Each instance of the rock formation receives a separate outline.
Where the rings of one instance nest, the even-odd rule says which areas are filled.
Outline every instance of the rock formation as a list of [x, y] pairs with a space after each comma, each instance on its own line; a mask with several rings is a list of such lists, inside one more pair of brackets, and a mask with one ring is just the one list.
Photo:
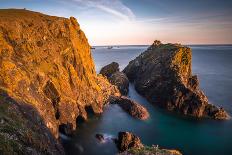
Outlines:
[[117, 87], [122, 95], [127, 95], [129, 90], [129, 81], [127, 77], [123, 72], [118, 72], [118, 71], [114, 73], [108, 78], [110, 82], [110, 83], [116, 86], [117, 86]]
[[191, 66], [191, 61], [192, 57], [190, 48], [183, 46], [179, 44], [163, 44], [159, 41], [155, 41], [149, 48], [134, 60], [130, 62], [128, 66], [122, 71], [126, 74], [130, 81], [134, 82], [135, 88], [138, 92], [144, 96], [151, 102], [170, 111], [175, 111], [185, 115], [190, 115], [196, 117], [209, 117], [215, 119], [227, 119], [228, 115], [223, 109], [208, 103], [208, 99], [200, 89], [199, 86], [199, 82], [196, 76], [192, 75]]
[[142, 148], [143, 146], [143, 145], [140, 140], [140, 138], [133, 134], [129, 132], [119, 132], [118, 135], [117, 145], [119, 150], [121, 151], [125, 151], [132, 148]]
[[114, 97], [111, 102], [112, 103], [118, 104], [120, 107], [132, 116], [136, 118], [141, 120], [145, 120], [149, 118], [149, 113], [147, 109], [138, 103], [135, 102], [128, 98], [124, 96], [120, 96], [122, 97]]
[[112, 62], [112, 63], [105, 66], [101, 69], [100, 74], [102, 74], [102, 75], [107, 77], [111, 84], [112, 84], [118, 87], [119, 90], [122, 95], [127, 95], [129, 90], [129, 81], [127, 77], [124, 73], [119, 71], [119, 64], [115, 62]]
[[122, 152], [117, 155], [182, 155], [179, 151], [175, 150], [163, 149], [161, 149], [157, 146], [148, 147], [150, 146], [144, 146], [141, 141], [140, 138], [132, 133], [128, 132], [119, 132], [118, 135], [117, 145], [120, 152]]
[[[10, 151], [12, 154], [19, 150], [25, 152], [32, 152], [28, 154], [40, 153], [51, 154], [62, 154], [63, 152], [59, 150], [56, 139], [59, 135], [59, 128], [64, 132], [69, 132], [77, 127], [76, 122], [79, 118], [87, 119], [89, 111], [97, 114], [102, 112], [103, 105], [108, 102], [110, 95], [116, 95], [120, 94], [115, 86], [112, 86], [102, 75], [96, 76], [95, 69], [88, 42], [76, 19], [72, 17], [69, 19], [59, 17], [51, 16], [25, 10], [9, 9], [4, 9], [0, 11], [0, 88], [1, 92], [0, 97], [2, 103], [0, 107], [0, 113], [1, 119], [0, 129], [1, 143], [5, 144], [0, 146], [0, 150], [3, 154]], [[21, 141], [25, 137], [34, 137], [31, 139], [25, 139]], [[27, 147], [26, 143], [31, 143]]]
[[113, 62], [105, 66], [100, 70], [100, 74], [102, 74], [102, 75], [107, 77], [108, 78], [114, 73], [118, 71], [119, 71], [119, 64], [115, 62]]

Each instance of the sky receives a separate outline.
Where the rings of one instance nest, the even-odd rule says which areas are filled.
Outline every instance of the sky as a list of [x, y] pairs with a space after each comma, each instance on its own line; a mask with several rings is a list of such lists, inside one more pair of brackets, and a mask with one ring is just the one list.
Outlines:
[[161, 40], [162, 42], [166, 42], [188, 44], [232, 44], [232, 0], [0, 0], [0, 8], [26, 8], [26, 9], [40, 12], [51, 15], [66, 17], [74, 16], [78, 21], [82, 29], [85, 33], [91, 45], [149, 45], [155, 40]]

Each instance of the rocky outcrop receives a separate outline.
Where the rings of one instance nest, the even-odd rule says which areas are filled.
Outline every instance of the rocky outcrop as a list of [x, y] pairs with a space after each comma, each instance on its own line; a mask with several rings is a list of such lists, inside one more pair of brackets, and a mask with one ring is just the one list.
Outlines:
[[109, 78], [110, 83], [116, 86], [117, 86], [117, 87], [122, 95], [127, 95], [129, 90], [129, 81], [126, 75], [122, 72], [116, 72], [112, 74]]
[[[107, 103], [110, 96], [120, 94], [115, 86], [111, 85], [106, 78], [96, 75], [95, 69], [88, 42], [76, 19], [72, 17], [69, 19], [59, 17], [51, 16], [25, 10], [9, 9], [4, 10], [0, 10], [0, 87], [4, 94], [0, 94], [0, 97], [7, 106], [1, 105], [1, 119], [0, 130], [0, 135], [5, 145], [0, 145], [0, 150], [3, 154], [9, 151], [16, 152], [20, 149], [24, 151], [28, 149], [36, 153], [63, 154], [59, 150], [55, 143], [59, 143], [54, 139], [59, 137], [59, 128], [64, 132], [69, 133], [77, 127], [76, 121], [80, 118], [87, 119], [89, 111], [98, 114], [102, 112], [104, 104]], [[21, 141], [21, 139], [28, 136], [32, 137], [32, 141], [24, 142], [28, 139]], [[49, 135], [56, 138], [43, 138]], [[14, 141], [18, 142], [19, 139], [19, 145], [15, 145]], [[14, 134], [16, 129], [18, 132], [17, 136]], [[16, 111], [9, 110], [16, 107]], [[18, 117], [13, 117], [16, 112]], [[9, 122], [9, 126], [4, 125]], [[34, 128], [29, 128], [30, 126], [34, 126]], [[22, 131], [27, 128], [29, 130]], [[52, 148], [51, 152], [48, 148]], [[36, 138], [36, 143], [33, 139]]]
[[100, 74], [102, 74], [102, 75], [107, 77], [108, 78], [114, 73], [118, 71], [119, 71], [119, 64], [115, 62], [113, 62], [105, 66], [100, 70]]
[[139, 137], [133, 134], [134, 133], [126, 132], [119, 132], [118, 135], [117, 145], [120, 152], [122, 152], [117, 155], [183, 155], [178, 151], [176, 150], [162, 149], [157, 146], [151, 146], [153, 147], [145, 146], [143, 145]]
[[103, 134], [96, 134], [95, 137], [102, 143], [103, 143], [105, 139]]
[[145, 120], [149, 118], [149, 113], [147, 109], [138, 103], [137, 103], [134, 101], [124, 96], [120, 96], [122, 97], [114, 97], [111, 102], [112, 103], [117, 104], [124, 110], [133, 117], [134, 117], [141, 120]]
[[100, 74], [102, 74], [102, 75], [107, 77], [111, 84], [112, 84], [118, 87], [119, 90], [121, 94], [126, 95], [128, 94], [129, 88], [129, 81], [127, 77], [124, 73], [119, 71], [119, 64], [115, 62], [112, 62], [112, 63], [105, 66], [101, 69]]
[[130, 81], [133, 81], [135, 85], [135, 89], [144, 96], [151, 102], [170, 111], [175, 111], [185, 115], [188, 115], [196, 117], [209, 117], [215, 119], [224, 119], [228, 118], [228, 114], [221, 108], [220, 108], [208, 103], [208, 99], [200, 89], [199, 86], [199, 82], [196, 76], [192, 75], [191, 66], [191, 61], [192, 57], [190, 48], [183, 46], [179, 44], [163, 44], [159, 41], [155, 41], [149, 48], [134, 60], [130, 62], [128, 66], [122, 71], [126, 74]]
[[121, 151], [125, 151], [132, 148], [140, 148], [144, 147], [139, 138], [140, 137], [138, 137], [135, 135], [129, 132], [119, 132], [118, 135], [117, 145], [119, 150]]

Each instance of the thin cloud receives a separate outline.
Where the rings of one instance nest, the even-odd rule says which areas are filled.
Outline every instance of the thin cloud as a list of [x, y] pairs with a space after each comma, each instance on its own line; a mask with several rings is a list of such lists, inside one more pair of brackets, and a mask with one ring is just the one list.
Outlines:
[[71, 0], [82, 5], [92, 8], [96, 8], [107, 13], [112, 15], [120, 19], [127, 21], [133, 21], [135, 18], [135, 16], [131, 9], [124, 4], [119, 0], [110, 0], [112, 1], [106, 0]]

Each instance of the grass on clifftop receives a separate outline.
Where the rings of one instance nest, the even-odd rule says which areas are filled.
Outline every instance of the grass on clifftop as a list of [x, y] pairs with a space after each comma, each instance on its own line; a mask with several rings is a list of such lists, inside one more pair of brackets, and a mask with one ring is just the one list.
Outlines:
[[158, 146], [154, 147], [156, 146], [148, 147], [150, 146], [146, 146], [144, 147], [139, 149], [135, 148], [132, 148], [124, 152], [119, 154], [120, 155], [182, 155], [179, 151], [175, 150], [160, 149]]

